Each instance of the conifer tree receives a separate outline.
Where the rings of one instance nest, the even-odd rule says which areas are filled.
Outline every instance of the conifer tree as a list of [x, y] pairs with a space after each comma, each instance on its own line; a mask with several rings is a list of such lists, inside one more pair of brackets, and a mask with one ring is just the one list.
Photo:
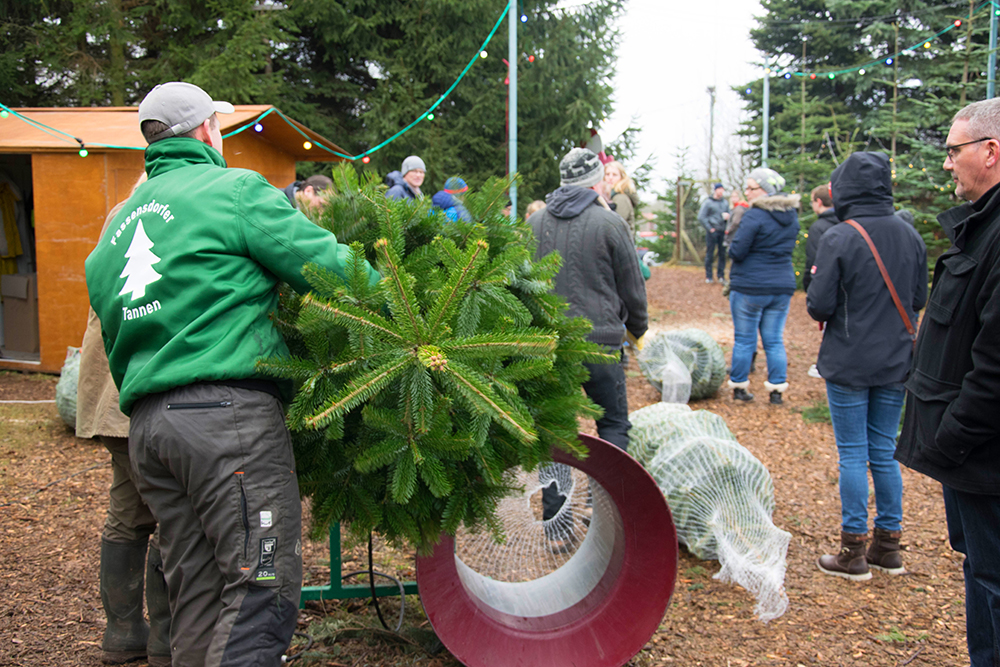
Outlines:
[[[302, 493], [311, 498], [315, 532], [322, 532], [332, 521], [346, 522], [357, 536], [376, 530], [392, 542], [407, 541], [425, 552], [443, 532], [454, 534], [461, 524], [472, 529], [485, 528], [502, 537], [495, 504], [512, 489], [511, 467], [531, 468], [550, 459], [553, 446], [584, 456], [577, 438], [577, 415], [597, 416], [601, 410], [580, 392], [588, 373], [582, 362], [614, 362], [614, 358], [585, 340], [591, 323], [565, 316], [565, 302], [549, 290], [561, 260], [555, 254], [533, 261], [534, 236], [524, 222], [512, 224], [501, 213], [509, 181], [491, 180], [480, 192], [468, 194], [465, 204], [476, 222], [454, 222], [418, 203], [387, 200], [375, 176], [360, 180], [352, 167], [334, 169], [333, 195], [317, 223], [333, 231], [341, 243], [350, 243], [350, 257], [343, 277], [313, 265], [304, 273], [313, 289], [304, 296], [285, 291], [277, 321], [288, 342], [293, 357], [259, 361], [261, 370], [298, 383], [289, 414]], [[362, 261], [369, 260], [382, 274], [381, 282], [369, 284]]]

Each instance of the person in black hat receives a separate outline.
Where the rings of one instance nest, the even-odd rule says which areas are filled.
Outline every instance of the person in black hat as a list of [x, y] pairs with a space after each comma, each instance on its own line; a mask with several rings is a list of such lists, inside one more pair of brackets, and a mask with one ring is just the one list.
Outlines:
[[725, 237], [726, 224], [729, 218], [729, 204], [725, 197], [725, 191], [722, 183], [714, 183], [713, 188], [713, 194], [702, 203], [698, 216], [698, 220], [705, 229], [706, 239], [706, 253], [705, 260], [706, 282], [712, 283], [712, 269], [716, 252], [718, 252], [717, 279], [721, 283], [725, 281], [726, 250], [723, 244]]

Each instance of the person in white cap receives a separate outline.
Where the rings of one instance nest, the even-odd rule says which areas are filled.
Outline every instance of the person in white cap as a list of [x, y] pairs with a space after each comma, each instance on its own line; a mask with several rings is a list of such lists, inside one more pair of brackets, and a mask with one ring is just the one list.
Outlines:
[[[85, 264], [91, 304], [100, 319], [111, 374], [119, 389], [121, 411], [130, 417], [129, 452], [138, 490], [160, 524], [163, 568], [170, 599], [172, 664], [180, 666], [279, 665], [295, 629], [302, 581], [300, 501], [293, 454], [282, 405], [291, 390], [262, 376], [255, 367], [257, 359], [289, 354], [270, 316], [277, 308], [279, 281], [303, 293], [310, 289], [301, 272], [309, 261], [343, 276], [349, 249], [290, 205], [285, 195], [254, 171], [226, 168], [218, 113], [232, 113], [233, 107], [188, 83], [172, 82], [155, 87], [139, 105], [139, 124], [148, 143], [144, 162], [148, 177], [113, 219]], [[377, 282], [380, 276], [368, 266], [370, 281]]]
[[391, 172], [387, 175], [386, 179], [390, 186], [385, 197], [392, 199], [418, 199], [423, 196], [420, 188], [424, 181], [426, 173], [426, 168], [422, 159], [414, 154], [403, 160], [400, 170]]

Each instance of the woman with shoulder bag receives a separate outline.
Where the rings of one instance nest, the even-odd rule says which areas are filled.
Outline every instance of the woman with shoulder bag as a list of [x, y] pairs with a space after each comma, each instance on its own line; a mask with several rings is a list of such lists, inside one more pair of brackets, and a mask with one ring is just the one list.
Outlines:
[[[927, 299], [927, 267], [925, 243], [913, 227], [894, 214], [890, 162], [885, 154], [855, 152], [832, 173], [830, 188], [837, 217], [844, 221], [822, 235], [807, 298], [808, 311], [814, 320], [826, 323], [817, 363], [818, 370], [826, 381], [828, 402], [839, 456], [839, 481], [842, 515], [841, 548], [838, 554], [819, 557], [818, 568], [826, 574], [858, 581], [871, 579], [870, 568], [893, 574], [904, 573], [899, 543], [902, 517], [902, 480], [898, 462], [893, 457], [904, 396], [903, 385], [910, 367], [917, 314]], [[868, 469], [872, 475], [876, 505], [873, 538], [866, 552], [868, 521]]]

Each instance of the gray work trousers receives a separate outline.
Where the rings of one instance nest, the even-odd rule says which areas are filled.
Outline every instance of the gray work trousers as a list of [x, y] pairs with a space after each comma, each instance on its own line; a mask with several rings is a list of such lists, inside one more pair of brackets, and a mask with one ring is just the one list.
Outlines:
[[139, 489], [159, 522], [162, 554], [172, 616], [171, 637], [172, 663], [175, 667], [276, 666], [290, 643], [296, 623], [302, 583], [301, 536], [301, 505], [290, 439], [279, 400], [265, 392], [212, 384], [193, 384], [141, 398], [132, 409], [129, 442], [130, 454]]
[[116, 543], [132, 543], [154, 535], [153, 546], [157, 546], [157, 537], [154, 533], [156, 526], [156, 520], [151, 511], [141, 497], [133, 478], [128, 450], [128, 438], [109, 436], [98, 436], [111, 455], [113, 476], [109, 494], [109, 507], [102, 535], [105, 540]]

